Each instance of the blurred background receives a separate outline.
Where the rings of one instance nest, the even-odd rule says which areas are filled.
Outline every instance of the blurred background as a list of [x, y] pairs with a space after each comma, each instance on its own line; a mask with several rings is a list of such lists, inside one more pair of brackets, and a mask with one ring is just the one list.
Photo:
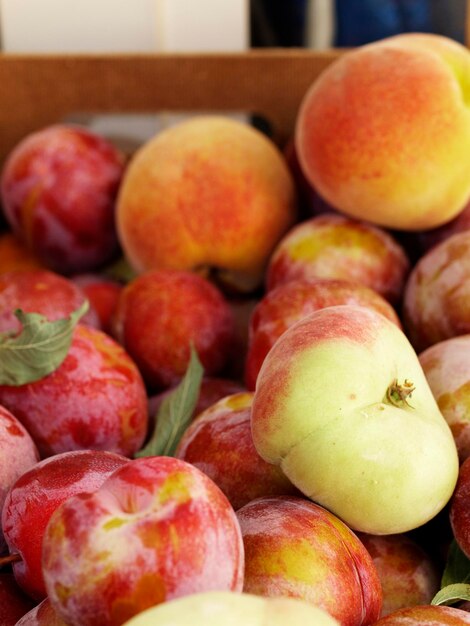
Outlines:
[[263, 47], [303, 47], [315, 49], [356, 46], [398, 33], [411, 31], [441, 33], [464, 44], [467, 0], [198, 0], [194, 3], [189, 0], [0, 0], [0, 45], [5, 52], [138, 52], [161, 51], [232, 51]]

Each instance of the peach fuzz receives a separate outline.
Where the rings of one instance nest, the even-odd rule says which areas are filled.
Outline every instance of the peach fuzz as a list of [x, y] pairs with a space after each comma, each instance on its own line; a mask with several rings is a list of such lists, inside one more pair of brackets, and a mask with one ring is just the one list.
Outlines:
[[224, 398], [200, 414], [184, 433], [178, 445], [175, 456], [192, 464], [204, 472], [220, 487], [236, 510], [258, 497], [265, 496], [299, 494], [298, 490], [292, 485], [279, 468], [263, 460], [257, 452], [252, 441], [251, 428], [251, 409], [253, 393], [237, 393]]
[[378, 293], [362, 284], [338, 279], [296, 279], [281, 285], [267, 292], [254, 309], [249, 322], [248, 331], [249, 337], [248, 348], [245, 365], [245, 382], [248, 390], [254, 390], [258, 374], [265, 357], [278, 338], [291, 326], [296, 322], [317, 310], [329, 306], [345, 304], [351, 304], [373, 308], [401, 328], [401, 323], [393, 307]]
[[453, 337], [470, 333], [470, 231], [465, 231], [451, 236], [432, 248], [417, 261], [410, 274], [404, 290], [402, 320], [408, 337], [416, 350], [420, 352], [434, 344]]
[[180, 599], [173, 600], [144, 611], [127, 622], [124, 626], [199, 626], [284, 626], [288, 624], [292, 626], [340, 626], [336, 620], [320, 609], [300, 600], [289, 598], [264, 598], [247, 593], [225, 592], [207, 592], [190, 595]]
[[199, 116], [159, 133], [140, 148], [131, 161], [123, 180], [117, 203], [117, 226], [120, 242], [127, 258], [136, 271], [167, 268], [219, 273], [219, 278], [247, 292], [261, 283], [266, 262], [276, 243], [296, 219], [296, 197], [293, 179], [282, 154], [271, 140], [250, 126], [223, 116]]
[[131, 461], [113, 473], [95, 493], [72, 496], [58, 508], [49, 521], [43, 543], [43, 572], [49, 597], [54, 607], [66, 623], [84, 626], [119, 626], [141, 611], [166, 601], [194, 593], [208, 591], [241, 591], [243, 583], [244, 551], [240, 528], [235, 513], [220, 489], [203, 472], [183, 461], [168, 457], [147, 457]]
[[320, 506], [300, 498], [279, 496], [270, 498], [259, 498], [249, 503], [237, 511], [245, 548], [245, 592], [268, 597], [290, 597], [304, 600], [324, 610], [338, 620], [342, 626], [356, 626], [374, 624], [380, 614], [382, 602], [382, 592], [379, 577], [370, 555], [354, 533], [338, 518]]
[[323, 278], [348, 280], [360, 283], [376, 291], [393, 304], [399, 302], [410, 267], [410, 263], [404, 250], [390, 233], [369, 223], [357, 221], [340, 215], [328, 214], [312, 218], [296, 225], [288, 231], [276, 247], [269, 261], [266, 274], [266, 286], [268, 290], [294, 279]]
[[451, 429], [458, 449], [460, 464], [467, 459], [470, 455], [470, 335], [463, 335], [439, 342], [428, 348], [419, 354], [419, 358], [429, 384], [440, 409]]
[[303, 171], [310, 182], [329, 203], [348, 215], [394, 229], [416, 231], [436, 227], [454, 218], [463, 208], [470, 196], [470, 115], [469, 106], [470, 80], [470, 52], [466, 47], [450, 39], [435, 34], [401, 34], [347, 52], [327, 68], [306, 93], [301, 104], [296, 126], [296, 146]]

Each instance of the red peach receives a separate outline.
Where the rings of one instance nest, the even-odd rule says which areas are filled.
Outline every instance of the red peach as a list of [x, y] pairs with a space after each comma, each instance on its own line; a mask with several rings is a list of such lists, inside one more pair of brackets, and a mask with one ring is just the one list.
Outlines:
[[243, 291], [250, 291], [261, 283], [267, 260], [277, 242], [296, 219], [296, 201], [293, 180], [282, 154], [271, 140], [249, 125], [223, 116], [198, 116], [161, 132], [142, 146], [130, 162], [119, 193], [117, 211], [117, 224], [120, 241], [126, 256], [138, 272], [151, 269], [205, 270], [217, 274], [221, 280]]
[[78, 623], [82, 626], [119, 626], [141, 611], [168, 600], [203, 591], [242, 591], [244, 558], [242, 537], [235, 513], [220, 489], [204, 474], [188, 463], [171, 457], [147, 457], [132, 461], [114, 472], [96, 493], [73, 496], [62, 504], [53, 515], [47, 527], [43, 545], [43, 571], [50, 600], [65, 623]]
[[224, 398], [200, 414], [183, 435], [178, 445], [175, 456], [192, 464], [208, 475], [222, 490], [236, 510], [258, 497], [265, 496], [299, 494], [298, 490], [292, 485], [279, 468], [261, 459], [254, 446], [251, 433], [251, 407], [253, 399], [253, 393], [238, 393]]
[[79, 324], [74, 330], [71, 346], [65, 359], [57, 369], [49, 375], [34, 382], [18, 386], [0, 385], [0, 403], [13, 412], [28, 430], [43, 457], [68, 451], [86, 449], [106, 450], [131, 457], [140, 447], [146, 435], [148, 419], [146, 390], [138, 368], [123, 348], [113, 339], [101, 331]]
[[237, 513], [242, 532], [245, 549], [245, 592], [269, 597], [282, 596], [301, 598], [324, 610], [337, 619], [342, 626], [373, 625], [380, 615], [382, 603], [382, 592], [379, 577], [370, 555], [354, 533], [338, 518], [323, 508], [309, 501], [299, 498], [278, 496], [260, 498], [245, 505]]
[[373, 308], [401, 328], [401, 323], [393, 307], [375, 291], [361, 284], [337, 279], [315, 279], [295, 279], [271, 290], [264, 296], [254, 309], [249, 322], [249, 336], [248, 349], [245, 366], [245, 384], [249, 390], [254, 390], [257, 377], [262, 364], [267, 354], [278, 338], [291, 326], [296, 322], [317, 310], [329, 306], [344, 304], [353, 304]]
[[0, 186], [0, 192], [6, 217], [15, 234], [51, 269], [66, 274], [96, 269], [113, 258], [118, 249], [118, 244], [114, 220], [115, 200], [124, 169], [124, 156], [108, 141], [99, 135], [79, 126], [58, 124], [30, 134], [19, 143], [10, 154], [4, 166]]
[[191, 342], [192, 341], [207, 375], [212, 376], [220, 373], [228, 360], [235, 340], [235, 328], [232, 312], [222, 293], [206, 279], [191, 272], [171, 270], [153, 270], [140, 275], [125, 286], [119, 298], [113, 322], [114, 335], [134, 359], [150, 388], [167, 388], [179, 382], [186, 370], [189, 360]]
[[276, 247], [270, 259], [266, 275], [266, 285], [268, 290], [294, 279], [317, 278], [341, 279], [360, 283], [374, 290], [395, 305], [400, 299], [409, 269], [409, 261], [403, 249], [391, 234], [382, 229], [367, 223], [332, 214], [318, 216], [302, 222], [291, 228]]
[[42, 573], [42, 542], [46, 526], [52, 514], [63, 501], [76, 494], [96, 491], [113, 471], [128, 462], [127, 458], [109, 452], [93, 450], [84, 450], [58, 454], [38, 463], [31, 469], [22, 474], [11, 487], [6, 497], [2, 515], [2, 526], [10, 553], [19, 555], [21, 560], [13, 564], [13, 572], [18, 585], [38, 602], [47, 596]]

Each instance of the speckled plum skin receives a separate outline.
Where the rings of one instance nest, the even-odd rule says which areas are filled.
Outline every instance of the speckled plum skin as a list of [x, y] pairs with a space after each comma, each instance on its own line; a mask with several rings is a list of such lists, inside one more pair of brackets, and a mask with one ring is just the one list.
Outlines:
[[[51, 321], [67, 317], [81, 306], [86, 298], [85, 293], [69, 279], [57, 273], [47, 270], [25, 270], [0, 273], [0, 332], [19, 331], [22, 326], [14, 314], [15, 309], [21, 309], [27, 313], [37, 313], [41, 314]], [[94, 327], [99, 327], [99, 320], [95, 310], [91, 307], [81, 319], [81, 322]]]
[[128, 462], [127, 458], [105, 451], [84, 450], [63, 453], [55, 455], [38, 463], [31, 469], [20, 476], [12, 486], [6, 497], [2, 515], [2, 526], [9, 551], [20, 555], [22, 560], [13, 564], [13, 573], [20, 587], [37, 601], [44, 599], [47, 594], [42, 573], [42, 542], [46, 526], [53, 512], [68, 498], [79, 493], [95, 492], [112, 472]]
[[114, 220], [115, 200], [125, 167], [124, 156], [108, 141], [99, 135], [79, 126], [57, 124], [29, 135], [17, 145], [8, 158], [1, 177], [0, 190], [5, 215], [12, 229], [48, 267], [65, 274], [93, 270], [108, 262], [117, 252], [118, 244]]
[[429, 604], [434, 596], [440, 589], [441, 570], [426, 551], [417, 543], [405, 534], [387, 535], [370, 535], [362, 533], [358, 533], [359, 538], [370, 554], [379, 575], [383, 592], [383, 601], [381, 617], [403, 608], [420, 605]]
[[20, 618], [33, 608], [34, 603], [21, 589], [17, 584], [11, 572], [0, 572], [0, 624], [3, 626], [15, 626]]
[[445, 606], [425, 605], [405, 608], [394, 612], [380, 619], [375, 626], [462, 626], [465, 624], [470, 624], [470, 613], [459, 609]]
[[278, 338], [291, 326], [296, 322], [317, 310], [328, 306], [351, 304], [373, 308], [385, 316], [401, 328], [401, 323], [392, 305], [375, 291], [359, 283], [345, 280], [316, 278], [306, 279], [299, 278], [282, 284], [266, 293], [255, 307], [249, 320], [248, 335], [248, 348], [246, 356], [244, 378], [248, 390], [254, 390], [258, 373], [267, 354]]
[[146, 435], [148, 422], [146, 389], [138, 368], [122, 346], [102, 331], [78, 323], [73, 334], [72, 343], [67, 356], [59, 367], [49, 375], [37, 381], [16, 387], [4, 385], [0, 386], [0, 402], [17, 416], [30, 433], [43, 458], [51, 455], [73, 450], [94, 449], [106, 450], [131, 457], [140, 447]]
[[78, 623], [82, 626], [119, 626], [142, 610], [171, 599], [203, 591], [241, 591], [243, 583], [244, 553], [240, 528], [235, 514], [227, 499], [211, 479], [190, 464], [171, 457], [148, 457], [132, 461], [113, 473], [96, 493], [71, 497], [56, 510], [47, 527], [43, 545], [43, 571], [50, 600], [65, 623]]
[[244, 392], [230, 395], [222, 399], [200, 414], [185, 432], [179, 443], [175, 456], [194, 465], [209, 476], [222, 490], [236, 510], [258, 497], [264, 496], [298, 494], [297, 490], [284, 475], [279, 467], [268, 463], [261, 458], [254, 447], [251, 432], [251, 409], [253, 394]]
[[60, 618], [50, 602], [48, 598], [46, 598], [22, 617], [14, 626], [66, 626], [65, 622]]
[[206, 279], [192, 272], [172, 270], [152, 270], [139, 276], [126, 285], [120, 295], [114, 317], [113, 334], [134, 359], [150, 388], [161, 389], [177, 384], [185, 372], [189, 361], [190, 341], [194, 345], [207, 376], [213, 376], [219, 374], [228, 361], [236, 336], [233, 313], [221, 291]]
[[470, 462], [470, 458], [467, 458], [460, 467], [458, 481], [451, 500], [450, 513], [450, 521], [454, 538], [463, 552], [470, 558]]
[[[14, 415], [4, 407], [0, 405], [0, 512], [1, 512], [8, 492], [15, 481], [25, 472], [35, 465], [39, 460], [39, 453], [33, 439], [24, 427]], [[0, 529], [0, 555], [6, 547], [1, 528]]]
[[303, 599], [326, 611], [340, 622], [342, 626], [363, 626], [374, 624], [379, 617], [382, 604], [382, 591], [378, 574], [369, 554], [357, 537], [341, 520], [323, 508], [307, 500], [294, 497], [277, 496], [259, 498], [249, 503], [237, 511], [245, 548], [245, 592], [270, 597], [285, 596]]
[[268, 291], [293, 279], [322, 278], [348, 280], [360, 283], [374, 290], [395, 306], [400, 300], [410, 266], [410, 262], [403, 248], [390, 233], [381, 228], [368, 223], [333, 214], [323, 214], [304, 221], [291, 228], [279, 242], [270, 258], [266, 272], [265, 283]]
[[408, 336], [416, 351], [420, 352], [439, 342], [453, 337], [470, 333], [470, 231], [464, 231], [452, 235], [433, 247], [418, 260], [410, 274], [404, 290], [403, 311], [402, 319]]

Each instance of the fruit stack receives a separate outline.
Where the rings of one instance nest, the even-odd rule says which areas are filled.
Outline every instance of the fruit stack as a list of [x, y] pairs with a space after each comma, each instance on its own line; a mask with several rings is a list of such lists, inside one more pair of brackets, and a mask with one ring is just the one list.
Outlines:
[[343, 53], [309, 88], [299, 106], [294, 137], [283, 147], [251, 125], [220, 115], [198, 115], [160, 132], [127, 156], [108, 139], [83, 127], [58, 123], [27, 135], [9, 154], [1, 174], [2, 231], [0, 241], [0, 626], [141, 626], [264, 625], [373, 626], [470, 624], [470, 134], [470, 50], [438, 35], [407, 33]]

